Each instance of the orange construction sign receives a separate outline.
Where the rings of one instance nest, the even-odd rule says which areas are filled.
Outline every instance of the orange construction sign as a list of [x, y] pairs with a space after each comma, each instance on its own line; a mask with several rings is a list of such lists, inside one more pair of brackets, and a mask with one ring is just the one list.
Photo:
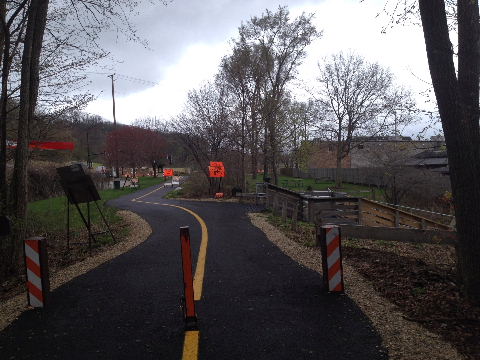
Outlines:
[[172, 169], [164, 169], [163, 172], [163, 176], [165, 177], [170, 176], [174, 176], [174, 170]]
[[223, 162], [217, 162], [211, 161], [210, 164], [209, 169], [210, 177], [225, 177], [225, 168], [223, 164]]

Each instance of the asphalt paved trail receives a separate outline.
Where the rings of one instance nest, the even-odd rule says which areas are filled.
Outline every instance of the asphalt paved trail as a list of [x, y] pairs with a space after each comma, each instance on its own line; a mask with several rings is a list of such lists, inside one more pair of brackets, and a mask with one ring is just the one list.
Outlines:
[[183, 318], [179, 305], [183, 289], [179, 237], [179, 226], [190, 226], [194, 265], [198, 254], [201, 232], [200, 225], [191, 214], [177, 208], [159, 205], [166, 203], [179, 205], [198, 213], [207, 223], [209, 237], [202, 297], [196, 307], [199, 320], [200, 340], [199, 359], [386, 359], [387, 355], [369, 321], [347, 296], [333, 296], [322, 293], [320, 275], [299, 265], [282, 253], [249, 220], [246, 214], [253, 207], [234, 203], [179, 201], [161, 199], [168, 189], [163, 189], [146, 196], [142, 200], [159, 204], [130, 201], [152, 190], [147, 189], [112, 201], [112, 205], [134, 211], [147, 220], [152, 227], [154, 233], [141, 245], [60, 287], [51, 294], [51, 304], [45, 311], [29, 310], [0, 334], [0, 359], [181, 359], [184, 336]]

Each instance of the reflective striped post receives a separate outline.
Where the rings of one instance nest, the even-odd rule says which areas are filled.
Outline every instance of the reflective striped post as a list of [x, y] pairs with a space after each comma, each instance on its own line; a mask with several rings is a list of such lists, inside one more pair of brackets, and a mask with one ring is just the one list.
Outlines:
[[339, 226], [329, 225], [325, 225], [320, 228], [320, 244], [322, 256], [323, 280], [326, 289], [332, 293], [340, 293], [344, 292], [343, 269], [342, 263], [341, 242], [341, 234]]
[[190, 243], [189, 226], [180, 227], [180, 232], [181, 248], [183, 271], [184, 293], [184, 306], [185, 324], [187, 329], [196, 329], [197, 325], [197, 319], [195, 311], [195, 307], [193, 283], [192, 264], [191, 247]]
[[36, 308], [40, 307], [41, 308], [45, 307], [46, 298], [47, 298], [50, 286], [49, 282], [48, 265], [48, 256], [47, 252], [46, 239], [41, 237], [33, 237], [24, 241], [25, 261], [27, 277], [28, 301], [29, 305]]

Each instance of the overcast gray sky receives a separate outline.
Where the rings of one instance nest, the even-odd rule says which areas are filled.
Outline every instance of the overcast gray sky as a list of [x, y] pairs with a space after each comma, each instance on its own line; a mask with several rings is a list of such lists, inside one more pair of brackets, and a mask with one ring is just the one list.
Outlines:
[[[111, 51], [114, 62], [106, 64], [118, 75], [116, 82], [116, 92], [117, 122], [130, 123], [137, 118], [152, 116], [168, 119], [181, 111], [185, 100], [187, 91], [212, 78], [216, 71], [221, 57], [229, 53], [230, 46], [229, 41], [236, 36], [238, 27], [252, 16], [261, 15], [267, 8], [273, 10], [279, 6], [287, 5], [293, 17], [305, 12], [315, 14], [314, 22], [318, 29], [323, 31], [323, 37], [311, 44], [308, 50], [309, 54], [300, 69], [300, 80], [307, 84], [313, 84], [318, 72], [317, 63], [327, 56], [342, 50], [356, 52], [391, 69], [397, 77], [397, 82], [418, 91], [424, 90], [429, 76], [421, 27], [410, 25], [399, 25], [382, 34], [381, 29], [389, 23], [387, 17], [378, 15], [382, 10], [385, 0], [330, 0], [316, 1], [294, 0], [285, 1], [271, 0], [206, 0], [202, 1], [188, 0], [175, 0], [167, 6], [159, 4], [153, 6], [146, 1], [138, 16], [132, 17], [132, 22], [137, 26], [140, 35], [148, 41], [150, 47], [146, 49], [139, 44], [116, 40], [112, 35], [104, 37], [103, 44]], [[87, 107], [86, 111], [112, 119], [112, 108], [110, 90], [110, 80], [104, 72], [108, 71], [98, 67], [90, 71], [104, 74], [90, 74], [92, 84], [90, 90], [99, 97]], [[125, 78], [125, 76], [149, 81], [143, 82]], [[298, 92], [300, 98], [308, 95]]]

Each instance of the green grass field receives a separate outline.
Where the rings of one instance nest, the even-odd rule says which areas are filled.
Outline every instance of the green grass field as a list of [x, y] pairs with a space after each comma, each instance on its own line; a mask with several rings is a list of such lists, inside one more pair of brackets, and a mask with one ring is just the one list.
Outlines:
[[[319, 191], [331, 189], [336, 191], [345, 192], [352, 196], [370, 198], [374, 197], [375, 199], [380, 200], [384, 198], [384, 191], [376, 187], [371, 187], [363, 185], [344, 183], [343, 184], [341, 189], [334, 189], [335, 183], [332, 181], [320, 181], [313, 179], [303, 179], [285, 176], [280, 176], [278, 185], [280, 186], [297, 192], [311, 190], [319, 190]], [[248, 181], [249, 191], [255, 192], [255, 182], [261, 182], [263, 178], [259, 177], [255, 180], [250, 178]]]
[[[29, 203], [28, 210], [28, 216], [29, 232], [33, 235], [39, 236], [53, 233], [64, 232], [66, 228], [67, 216], [67, 202], [65, 196], [61, 196], [33, 202]], [[155, 178], [151, 177], [141, 177], [139, 180], [139, 188], [126, 188], [118, 190], [112, 189], [98, 191], [101, 198], [97, 203], [106, 218], [108, 223], [114, 224], [120, 220], [116, 213], [117, 209], [109, 207], [105, 205], [106, 201], [161, 183], [164, 181], [162, 177]], [[84, 230], [83, 222], [74, 205], [70, 205], [70, 228], [72, 232], [80, 230]], [[103, 228], [101, 216], [94, 203], [90, 203], [90, 207], [92, 223], [94, 227], [99, 226]], [[87, 211], [87, 204], [80, 204], [80, 208], [86, 217]]]

